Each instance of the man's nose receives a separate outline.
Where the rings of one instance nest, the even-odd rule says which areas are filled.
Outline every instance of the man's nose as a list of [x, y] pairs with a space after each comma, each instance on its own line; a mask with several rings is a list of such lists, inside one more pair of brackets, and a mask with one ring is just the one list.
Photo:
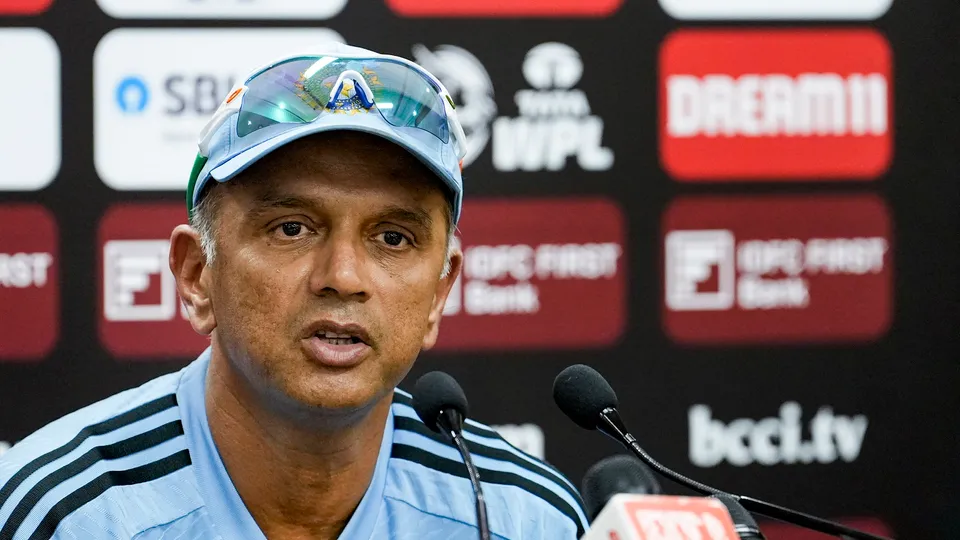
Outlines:
[[312, 292], [320, 296], [337, 296], [344, 299], [365, 300], [369, 297], [367, 276], [365, 268], [368, 260], [366, 251], [361, 239], [356, 239], [342, 235], [332, 234], [327, 240], [319, 251], [316, 257], [316, 265], [311, 277], [310, 283]]

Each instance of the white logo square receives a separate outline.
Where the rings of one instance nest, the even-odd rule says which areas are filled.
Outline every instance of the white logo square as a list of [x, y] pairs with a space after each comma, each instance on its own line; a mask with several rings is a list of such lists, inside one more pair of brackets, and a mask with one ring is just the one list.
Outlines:
[[[665, 247], [666, 255], [665, 282], [667, 307], [672, 310], [726, 310], [732, 308], [735, 300], [735, 269], [734, 236], [730, 230], [702, 230], [700, 231], [673, 231], [667, 234]], [[698, 291], [701, 284], [710, 280], [713, 276], [717, 277], [717, 291]]]
[[[113, 240], [105, 243], [103, 256], [104, 278], [104, 315], [107, 321], [164, 321], [172, 319], [175, 315], [178, 296], [176, 289], [175, 279], [168, 266], [169, 240]], [[160, 284], [160, 302], [155, 304], [136, 304], [134, 294], [148, 291], [151, 283], [151, 277], [159, 274]]]
[[319, 29], [120, 29], [109, 32], [99, 43], [94, 54], [94, 152], [96, 170], [104, 183], [117, 190], [185, 190], [198, 148], [199, 133], [229, 91], [253, 70], [282, 56], [320, 43], [343, 40], [335, 31]]
[[9, 28], [0, 30], [0, 73], [6, 74], [0, 88], [0, 102], [4, 103], [4, 129], [0, 129], [0, 190], [21, 191], [39, 190], [50, 184], [59, 172], [61, 161], [61, 97], [60, 54], [56, 43], [51, 36], [42, 30], [34, 28]]

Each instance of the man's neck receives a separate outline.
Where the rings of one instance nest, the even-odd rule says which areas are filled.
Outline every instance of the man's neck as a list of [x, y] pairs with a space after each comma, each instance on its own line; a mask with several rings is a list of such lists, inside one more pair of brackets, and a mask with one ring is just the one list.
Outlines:
[[262, 404], [263, 397], [254, 393], [245, 380], [231, 368], [226, 358], [214, 351], [207, 377], [205, 406], [212, 436], [225, 467], [243, 502], [260, 528], [268, 538], [313, 539], [336, 539], [343, 530], [370, 485], [376, 465], [391, 401], [389, 396], [348, 421], [338, 422], [336, 429], [318, 429], [318, 424], [311, 426], [301, 418], [290, 417]]

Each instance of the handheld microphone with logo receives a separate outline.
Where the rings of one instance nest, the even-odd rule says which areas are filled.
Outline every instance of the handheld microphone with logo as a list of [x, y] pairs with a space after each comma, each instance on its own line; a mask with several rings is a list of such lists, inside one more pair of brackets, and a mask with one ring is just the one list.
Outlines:
[[711, 498], [697, 497], [621, 494], [615, 494], [591, 524], [590, 528], [580, 540], [738, 540], [737, 532], [728, 510], [720, 501]]
[[581, 492], [584, 504], [591, 523], [614, 495], [621, 494], [662, 495], [662, 488], [650, 469], [634, 456], [625, 454], [615, 454], [599, 461], [589, 468], [583, 479]]
[[[661, 497], [662, 490], [651, 470], [633, 455], [619, 454], [601, 460], [590, 468], [584, 477], [582, 495], [593, 525], [585, 540], [595, 537], [607, 540], [613, 532], [619, 540], [636, 539], [640, 540], [661, 534], [678, 539], [765, 540], [752, 516], [732, 497], [726, 494], [712, 496], [726, 507], [726, 514], [716, 501], [705, 502], [686, 497]], [[615, 496], [624, 494], [641, 495], [645, 497], [617, 497], [617, 501], [610, 502]]]
[[580, 427], [589, 430], [598, 430], [624, 445], [641, 460], [664, 477], [704, 495], [729, 495], [747, 510], [773, 518], [827, 534], [865, 540], [890, 540], [883, 537], [877, 536], [817, 517], [750, 497], [730, 494], [687, 478], [667, 468], [652, 458], [638, 443], [637, 439], [629, 433], [618, 412], [618, 400], [615, 392], [603, 376], [588, 365], [577, 364], [564, 369], [555, 380], [553, 390], [554, 399], [559, 408]]
[[468, 414], [468, 403], [463, 390], [453, 377], [443, 372], [435, 371], [426, 374], [419, 378], [415, 385], [413, 395], [413, 407], [420, 418], [429, 428], [446, 436], [456, 447], [463, 458], [476, 499], [476, 509], [480, 540], [491, 540], [486, 506], [478, 472], [472, 461], [469, 450], [462, 435], [464, 421]]

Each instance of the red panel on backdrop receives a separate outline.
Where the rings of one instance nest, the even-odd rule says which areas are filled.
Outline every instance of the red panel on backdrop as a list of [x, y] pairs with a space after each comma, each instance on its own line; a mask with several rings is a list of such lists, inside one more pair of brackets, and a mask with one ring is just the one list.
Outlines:
[[41, 360], [53, 347], [59, 335], [60, 320], [59, 299], [59, 243], [56, 223], [51, 213], [38, 204], [0, 205], [0, 360]]
[[168, 268], [169, 239], [173, 228], [186, 221], [186, 210], [182, 204], [120, 204], [110, 208], [101, 221], [98, 235], [99, 335], [104, 346], [115, 356], [127, 359], [197, 356], [207, 345], [209, 339], [195, 333], [182, 311], [173, 275]]
[[561, 17], [570, 16], [593, 17], [610, 15], [619, 8], [624, 0], [598, 0], [592, 1], [572, 0], [392, 0], [387, 0], [387, 3], [393, 11], [402, 16], [417, 17], [423, 16], [456, 17], [498, 17], [521, 16]]
[[667, 209], [663, 221], [664, 324], [669, 335], [677, 341], [692, 343], [809, 342], [837, 340], [872, 340], [886, 332], [892, 316], [891, 224], [887, 210], [880, 197], [862, 196], [757, 197], [680, 198]]
[[0, 14], [22, 14], [29, 15], [41, 13], [49, 8], [53, 0], [0, 0]]
[[503, 200], [471, 200], [466, 203], [459, 228], [463, 235], [464, 266], [462, 274], [448, 300], [440, 331], [437, 349], [513, 349], [532, 348], [549, 349], [603, 346], [613, 344], [622, 334], [626, 318], [625, 223], [619, 207], [610, 201], [598, 199]]
[[[772, 540], [821, 540], [836, 539], [834, 535], [827, 535], [785, 523], [775, 522], [762, 522], [760, 527], [765, 536]], [[841, 524], [870, 533], [890, 538], [894, 535], [893, 531], [882, 521], [876, 518], [868, 517], [858, 517], [836, 520]]]
[[660, 156], [663, 167], [680, 181], [828, 179], [873, 180], [886, 171], [892, 156], [892, 64], [890, 47], [882, 35], [870, 29], [847, 30], [680, 30], [667, 37], [660, 51], [659, 98], [660, 120]]

